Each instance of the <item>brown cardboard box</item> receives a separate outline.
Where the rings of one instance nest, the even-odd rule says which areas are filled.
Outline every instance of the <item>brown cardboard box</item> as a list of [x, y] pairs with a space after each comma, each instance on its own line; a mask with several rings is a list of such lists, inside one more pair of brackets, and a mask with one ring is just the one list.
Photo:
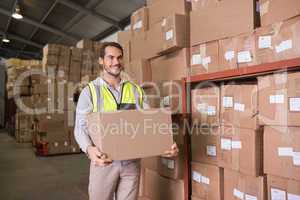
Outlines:
[[244, 175], [234, 171], [230, 170], [224, 169], [224, 200], [241, 199], [253, 199], [262, 200], [266, 199], [266, 190], [264, 182], [264, 177], [256, 177]]
[[300, 197], [300, 182], [295, 180], [280, 178], [281, 177], [272, 176], [268, 175], [267, 178], [268, 196], [268, 200], [280, 199], [295, 200], [299, 199]]
[[191, 70], [191, 75], [193, 75], [205, 73], [210, 73], [220, 71], [219, 66], [219, 46], [218, 41], [215, 41], [211, 42], [191, 47], [191, 67], [190, 72]]
[[191, 171], [192, 177], [192, 193], [193, 197], [196, 197], [202, 200], [218, 200], [223, 199], [223, 170], [220, 168], [216, 166], [198, 163], [196, 162], [192, 162], [192, 173]]
[[152, 75], [149, 61], [145, 59], [141, 59], [143, 60], [138, 60], [130, 62], [129, 66], [125, 67], [125, 72], [127, 72], [130, 77], [130, 79], [134, 81], [136, 83], [141, 84], [145, 82], [150, 82], [152, 79]]
[[93, 41], [88, 39], [83, 39], [79, 41], [76, 43], [76, 48], [89, 50], [93, 50]]
[[300, 48], [299, 43], [299, 39], [298, 35], [300, 34], [300, 17], [296, 17], [282, 23], [281, 22], [257, 29], [255, 34], [256, 40], [256, 47], [257, 61], [260, 63], [266, 63], [295, 58], [299, 57]]
[[64, 140], [65, 141], [69, 141], [69, 135], [68, 131], [64, 129], [64, 118], [65, 118], [64, 114], [43, 114], [37, 116], [38, 124], [37, 130], [41, 133], [46, 133], [45, 138], [44, 140], [50, 142], [55, 142]]
[[215, 165], [217, 166], [219, 164], [220, 156], [221, 156], [220, 151], [220, 137], [221, 131], [219, 127], [204, 127], [198, 128], [194, 127], [192, 131], [191, 142], [192, 161]]
[[299, 147], [300, 141], [300, 136], [299, 127], [291, 127], [269, 126], [265, 126], [264, 135], [264, 173], [277, 176], [293, 179], [300, 181], [300, 168], [299, 157], [300, 151]]
[[[130, 56], [131, 60], [147, 59], [156, 56], [156, 52], [158, 52], [159, 43], [160, 45], [159, 39], [161, 38], [156, 36], [159, 34], [160, 29], [156, 28], [155, 30], [155, 28], [145, 32], [147, 33], [142, 32], [139, 34], [131, 38], [130, 45]], [[154, 33], [152, 34], [148, 34], [154, 39], [148, 40], [148, 37], [147, 39], [148, 32]], [[152, 40], [152, 43], [148, 43], [148, 41], [150, 41]], [[144, 47], [147, 45], [147, 48]]]
[[72, 49], [71, 47], [71, 60], [76, 61], [81, 61], [82, 59], [82, 51], [83, 53], [82, 49], [77, 48], [73, 47]]
[[284, 2], [279, 0], [261, 0], [259, 1], [260, 7], [260, 14], [261, 22], [262, 26], [264, 26], [272, 24], [286, 20], [295, 16], [300, 15], [300, 2], [296, 0], [285, 0]]
[[225, 168], [231, 169], [247, 175], [255, 176], [259, 176], [263, 174], [263, 169], [262, 165], [263, 163], [262, 159], [263, 149], [263, 134], [262, 130], [258, 130], [244, 129], [232, 127], [228, 127], [222, 126], [222, 134], [220, 137], [220, 159], [219, 166]]
[[81, 61], [79, 61], [71, 60], [69, 73], [68, 78], [69, 76], [69, 81], [78, 82], [80, 82], [81, 72], [81, 65], [82, 65]]
[[192, 196], [191, 195], [191, 200], [202, 200], [202, 199]]
[[187, 37], [188, 33], [187, 20], [187, 16], [185, 15], [174, 14], [167, 17], [160, 23], [162, 28], [162, 34], [163, 40], [162, 47], [159, 53], [160, 54], [166, 54], [168, 53], [188, 46], [188, 39]]
[[57, 44], [48, 44], [44, 46], [43, 49], [43, 53], [44, 57], [46, 55], [59, 55], [60, 53], [61, 45]]
[[125, 46], [123, 45], [131, 40], [131, 30], [125, 30], [123, 31], [119, 31], [117, 34], [118, 42], [123, 46]]
[[125, 67], [127, 67], [131, 61], [131, 42], [129, 41], [125, 43], [124, 42], [123, 47], [124, 52], [123, 59]]
[[220, 96], [220, 90], [218, 86], [206, 87], [204, 86], [203, 88], [195, 89], [192, 90], [191, 102], [192, 102], [191, 108], [192, 112], [192, 120], [194, 125], [198, 124], [210, 126], [214, 126], [219, 125], [220, 120], [219, 122]]
[[145, 171], [145, 182], [144, 180], [145, 195], [151, 199], [160, 200], [183, 200], [184, 198], [184, 182], [181, 180], [175, 180], [164, 178], [154, 171], [147, 169]]
[[160, 157], [158, 161], [158, 173], [162, 176], [169, 178], [178, 180], [179, 179], [183, 179], [184, 167], [184, 151], [183, 146], [178, 146], [179, 150], [179, 153], [177, 157], [171, 158]]
[[163, 107], [170, 109], [173, 114], [178, 113], [182, 113], [182, 88], [181, 81], [165, 81], [167, 82], [162, 82], [160, 83], [161, 93], [161, 104], [159, 104]]
[[187, 76], [189, 57], [188, 48], [185, 48], [178, 51], [173, 52], [169, 54], [155, 58], [150, 60], [150, 62], [152, 73], [152, 81], [156, 82], [160, 81], [177, 80], [182, 80], [180, 79]]
[[12, 93], [15, 95], [26, 96], [31, 94], [31, 88], [28, 86], [16, 86], [14, 91], [16, 92]]
[[145, 168], [155, 171], [159, 170], [158, 169], [158, 165], [159, 157], [157, 156], [153, 157], [150, 157], [141, 159], [141, 168]]
[[242, 83], [244, 84], [226, 85], [221, 85], [221, 96], [220, 121], [225, 125], [243, 128], [253, 129], [257, 129], [259, 125], [258, 124], [258, 88], [256, 83], [252, 84], [248, 84]]
[[163, 22], [162, 21], [163, 19], [173, 14], [179, 14], [183, 15], [187, 14], [190, 8], [190, 2], [188, 2], [185, 0], [174, 0], [171, 2], [167, 0], [160, 0], [162, 1], [158, 1], [148, 6], [149, 12], [149, 21], [150, 29], [153, 28], [151, 27], [157, 23]]
[[149, 27], [148, 26], [148, 9], [147, 7], [143, 7], [135, 11], [131, 16], [131, 31], [132, 35], [138, 34], [139, 32], [143, 32], [147, 31]]
[[43, 56], [42, 63], [44, 69], [48, 67], [47, 66], [51, 65], [54, 66], [58, 65], [59, 61], [59, 55], [51, 54], [49, 55], [47, 55]]
[[239, 1], [231, 0], [221, 0], [213, 6], [204, 7], [204, 8], [198, 11], [199, 10], [190, 12], [191, 22], [191, 46], [207, 42], [237, 35], [243, 33], [245, 33], [253, 31], [255, 27], [256, 19], [255, 21], [256, 14], [255, 12], [256, 4], [254, 0]]
[[300, 122], [299, 120], [300, 114], [300, 72], [291, 73], [281, 73], [264, 76], [258, 78], [259, 100], [259, 121], [260, 125], [269, 125], [292, 126], [299, 126]]
[[145, 98], [150, 108], [160, 108], [162, 107], [161, 104], [160, 90], [159, 86], [153, 86], [155, 87], [151, 87], [143, 88], [143, 90], [145, 94]]
[[256, 57], [255, 44], [255, 36], [253, 32], [250, 33], [242, 34], [234, 38], [235, 41], [236, 39], [237, 49], [237, 63], [238, 67], [243, 67], [250, 66], [258, 64], [257, 61]]
[[211, 0], [213, 1], [207, 0], [191, 0], [192, 11], [201, 11], [201, 9], [213, 8], [217, 6], [218, 2], [218, 0]]
[[295, 58], [299, 57], [300, 49], [300, 40], [299, 36], [300, 32], [300, 15], [299, 17], [293, 18], [283, 23], [280, 27], [279, 32], [274, 38], [274, 48], [276, 56], [276, 60], [282, 60]]
[[[102, 113], [93, 113], [87, 116], [89, 134], [96, 146], [103, 152], [107, 153], [110, 158], [114, 160], [124, 160], [162, 155], [165, 151], [169, 149], [173, 143], [172, 127], [171, 120], [171, 115], [159, 109], [152, 109], [142, 112], [134, 110], [126, 110], [118, 112]], [[98, 122], [101, 121], [101, 124]]]
[[237, 45], [236, 42], [238, 41], [231, 37], [229, 38], [227, 38], [219, 40], [219, 67], [221, 71], [224, 70], [236, 69], [237, 67]]
[[281, 25], [277, 24], [273, 24], [268, 26], [262, 27], [255, 30], [255, 44], [257, 61], [259, 64], [264, 63], [268, 63], [276, 61], [276, 54], [274, 50], [274, 40], [276, 36], [279, 32], [280, 28]]

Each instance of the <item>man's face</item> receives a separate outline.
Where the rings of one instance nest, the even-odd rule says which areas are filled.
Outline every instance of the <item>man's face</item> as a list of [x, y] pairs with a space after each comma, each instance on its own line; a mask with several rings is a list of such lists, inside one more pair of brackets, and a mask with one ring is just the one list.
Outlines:
[[101, 57], [99, 60], [100, 64], [103, 65], [104, 70], [111, 75], [116, 77], [120, 75], [120, 74], [123, 69], [123, 58], [122, 51], [119, 49], [115, 47], [111, 46], [107, 46], [105, 49], [105, 55], [103, 59]]

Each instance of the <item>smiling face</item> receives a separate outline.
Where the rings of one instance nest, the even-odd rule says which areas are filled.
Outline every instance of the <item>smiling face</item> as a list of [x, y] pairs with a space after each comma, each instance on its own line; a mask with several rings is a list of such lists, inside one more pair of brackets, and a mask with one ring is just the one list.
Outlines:
[[103, 58], [100, 57], [99, 59], [99, 63], [103, 66], [103, 68], [105, 71], [106, 72], [112, 76], [117, 77], [119, 77], [123, 69], [124, 69], [123, 64], [123, 57], [122, 52], [119, 48], [112, 46], [107, 46], [105, 49], [105, 54]]

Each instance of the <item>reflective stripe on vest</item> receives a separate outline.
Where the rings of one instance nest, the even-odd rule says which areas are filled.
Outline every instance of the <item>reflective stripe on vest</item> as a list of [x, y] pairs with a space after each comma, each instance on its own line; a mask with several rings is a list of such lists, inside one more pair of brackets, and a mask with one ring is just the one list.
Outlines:
[[[99, 112], [101, 109], [97, 107], [99, 106], [98, 105], [97, 103], [100, 97], [102, 102], [103, 107], [102, 111], [105, 112], [114, 111], [118, 110], [118, 103], [111, 91], [107, 88], [107, 86], [96, 87], [91, 81], [88, 85], [91, 93], [93, 106], [93, 112]], [[136, 104], [138, 101], [138, 105], [142, 108], [143, 102], [143, 91], [139, 86], [134, 84], [130, 82], [126, 82], [122, 85], [122, 89], [121, 92], [122, 92], [120, 100], [120, 104]], [[98, 92], [97, 94], [97, 89], [100, 90], [101, 95], [96, 95], [100, 93]], [[135, 90], [138, 92], [138, 97], [136, 97]]]

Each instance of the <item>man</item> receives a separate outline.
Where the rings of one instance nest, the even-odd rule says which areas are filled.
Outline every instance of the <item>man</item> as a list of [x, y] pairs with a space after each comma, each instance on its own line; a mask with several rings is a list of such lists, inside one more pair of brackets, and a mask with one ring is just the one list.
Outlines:
[[[103, 74], [84, 88], [80, 95], [76, 111], [75, 137], [82, 150], [86, 153], [91, 161], [90, 167], [89, 190], [89, 194], [90, 200], [119, 200], [136, 200], [138, 195], [140, 164], [139, 160], [113, 161], [106, 156], [105, 152], [101, 152], [98, 148], [94, 146], [88, 134], [85, 115], [92, 112], [101, 112], [114, 111], [122, 109], [138, 109], [142, 107], [146, 108], [148, 106], [144, 101], [142, 89], [138, 86], [131, 82], [122, 80], [121, 73], [123, 69], [123, 49], [118, 43], [111, 42], [104, 43], [100, 51], [99, 63], [103, 66]], [[178, 152], [177, 144], [173, 144], [170, 151], [166, 151], [163, 156], [170, 157], [176, 156]]]

